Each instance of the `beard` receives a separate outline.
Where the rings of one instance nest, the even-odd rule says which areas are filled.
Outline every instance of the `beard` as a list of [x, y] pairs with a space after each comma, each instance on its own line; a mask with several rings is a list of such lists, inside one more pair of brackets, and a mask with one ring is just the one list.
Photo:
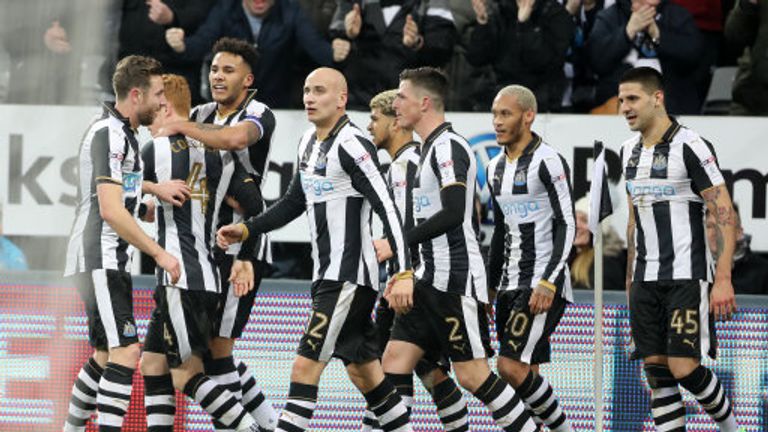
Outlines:
[[139, 124], [142, 126], [150, 126], [154, 121], [159, 111], [155, 109], [146, 109], [148, 110], [139, 111], [138, 116]]

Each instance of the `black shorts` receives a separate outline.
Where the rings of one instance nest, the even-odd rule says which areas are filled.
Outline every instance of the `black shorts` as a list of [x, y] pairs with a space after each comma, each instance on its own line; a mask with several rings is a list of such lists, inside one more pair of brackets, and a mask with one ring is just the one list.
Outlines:
[[165, 354], [166, 349], [164, 339], [164, 323], [161, 310], [156, 305], [152, 311], [147, 327], [147, 331], [144, 340], [142, 348], [144, 352], [147, 352], [159, 354]]
[[[193, 354], [202, 357], [209, 350], [209, 343], [213, 334], [213, 321], [219, 298], [219, 293], [204, 291], [194, 291], [162, 286], [158, 286], [155, 291], [154, 296], [158, 313], [153, 312], [152, 320], [162, 321], [162, 326], [155, 323], [150, 323], [150, 328], [153, 333], [151, 340], [157, 340], [158, 333], [162, 332], [162, 346], [171, 368], [176, 368], [189, 359]], [[156, 341], [151, 344], [156, 345]]]
[[[380, 351], [383, 353], [389, 341], [395, 317], [395, 312], [390, 308], [386, 298], [380, 297], [376, 310], [376, 321], [375, 321]], [[416, 365], [415, 371], [418, 377], [426, 375], [438, 368], [447, 374], [451, 368], [449, 359], [438, 352], [431, 352], [425, 354]]]
[[345, 282], [321, 280], [313, 282], [311, 289], [312, 303], [312, 312], [297, 350], [298, 355], [321, 362], [329, 362], [332, 357], [340, 358], [346, 364], [354, 363], [360, 364], [380, 357], [376, 331], [371, 317], [377, 294], [372, 288]]
[[549, 310], [545, 313], [535, 315], [530, 312], [529, 303], [533, 289], [517, 289], [515, 290], [503, 291], [498, 294], [496, 305], [496, 328], [500, 346], [499, 355], [527, 364], [536, 365], [550, 362], [551, 349], [549, 339], [563, 316], [567, 303], [561, 296], [555, 296]]
[[680, 281], [636, 282], [632, 284], [630, 296], [630, 321], [633, 340], [636, 348], [632, 358], [639, 359], [654, 355], [664, 355], [674, 357], [701, 358], [706, 355], [713, 359], [716, 357], [717, 344], [714, 321], [709, 313], [709, 299], [710, 285], [707, 281], [694, 280]]
[[248, 322], [263, 275], [267, 267], [265, 263], [261, 261], [252, 261], [254, 272], [254, 288], [247, 294], [241, 297], [236, 297], [233, 292], [231, 283], [228, 282], [232, 265], [234, 261], [234, 256], [225, 254], [219, 266], [221, 277], [221, 284], [222, 292], [220, 296], [219, 306], [216, 312], [216, 317], [214, 325], [214, 336], [235, 339], [240, 338]]
[[[493, 351], [490, 345], [488, 322], [484, 307], [474, 298], [441, 291], [422, 281], [417, 281], [414, 291], [414, 306], [407, 314], [396, 316], [390, 339], [412, 343], [423, 349], [426, 357], [432, 353], [446, 356], [454, 363], [493, 356]], [[427, 358], [438, 363], [439, 358]]]
[[101, 350], [107, 350], [111, 348], [124, 347], [138, 342], [137, 328], [133, 312], [132, 291], [132, 279], [129, 273], [116, 270], [99, 269], [75, 275], [75, 284], [84, 303], [88, 320], [89, 342], [92, 347]]

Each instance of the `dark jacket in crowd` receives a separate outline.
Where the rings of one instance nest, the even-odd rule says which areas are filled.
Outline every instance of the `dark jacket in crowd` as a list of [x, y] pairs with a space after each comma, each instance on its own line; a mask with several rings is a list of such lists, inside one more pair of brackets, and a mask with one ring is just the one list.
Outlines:
[[725, 29], [725, 35], [728, 41], [736, 47], [744, 50], [744, 55], [739, 60], [739, 69], [733, 85], [733, 102], [732, 115], [768, 115], [768, 0], [759, 0], [758, 5], [751, 4], [748, 0], [737, 0], [727, 19]]
[[333, 65], [333, 56], [330, 43], [322, 37], [302, 10], [298, 3], [292, 0], [276, 0], [268, 15], [264, 17], [257, 41], [254, 40], [253, 33], [241, 0], [220, 0], [213, 8], [205, 21], [194, 34], [185, 37], [186, 49], [182, 57], [200, 60], [206, 57], [216, 41], [222, 37], [232, 37], [246, 40], [255, 44], [259, 55], [258, 66], [254, 72], [255, 86], [258, 90], [257, 98], [272, 108], [287, 107], [289, 99], [287, 89], [291, 76], [294, 49], [299, 45], [308, 56], [319, 65], [328, 66]]
[[[179, 58], [173, 50], [165, 43], [165, 33], [167, 28], [174, 27], [182, 28], [186, 34], [192, 34], [205, 19], [215, 0], [164, 0], [165, 4], [174, 12], [174, 21], [166, 27], [155, 23], [148, 18], [149, 8], [144, 0], [124, 0], [123, 5], [118, 39], [117, 60], [130, 55], [143, 55], [152, 57], [160, 61], [163, 65], [165, 72], [182, 75], [186, 78], [190, 86], [194, 103], [203, 102], [200, 93], [200, 72], [202, 64], [202, 59]], [[108, 76], [113, 72], [113, 64]]]
[[[697, 68], [702, 52], [701, 36], [690, 13], [681, 6], [662, 0], [657, 9], [656, 23], [660, 31], [659, 45], [655, 47], [665, 80], [666, 107], [671, 114], [699, 114], [702, 102], [698, 95], [695, 83], [690, 77], [693, 71]], [[617, 0], [615, 4], [599, 13], [587, 43], [587, 47], [593, 71], [599, 76], [596, 98], [598, 104], [603, 103], [617, 94], [619, 80], [622, 74], [633, 66], [623, 61], [634, 47], [634, 41], [630, 41], [626, 33], [626, 26], [631, 15], [631, 0]]]
[[518, 10], [515, 0], [504, 0], [500, 2], [498, 11], [491, 11], [487, 25], [478, 25], [473, 32], [467, 51], [467, 61], [476, 66], [492, 64], [496, 74], [499, 88], [511, 84], [519, 84], [530, 88], [537, 97], [538, 106], [540, 112], [555, 111], [560, 108], [566, 84], [563, 68], [567, 50], [574, 34], [574, 23], [564, 7], [555, 0], [537, 0], [530, 18], [524, 23], [519, 23], [517, 17]]
[[756, 254], [749, 249], [747, 249], [744, 255], [735, 260], [732, 269], [732, 283], [737, 294], [757, 294], [764, 295], [768, 294], [768, 259]]
[[[446, 0], [404, 0], [384, 2], [374, 4], [362, 2], [362, 27], [359, 35], [351, 41], [352, 45], [350, 54], [342, 65], [342, 70], [349, 84], [349, 108], [367, 110], [371, 98], [380, 92], [398, 87], [400, 73], [403, 69], [424, 66], [442, 67], [449, 61], [456, 41], [456, 32]], [[408, 14], [413, 17], [424, 40], [424, 44], [418, 52], [403, 45], [403, 29]], [[348, 0], [340, 0], [331, 25], [331, 37], [347, 39], [344, 23], [345, 16], [352, 8], [353, 1]], [[380, 8], [389, 5], [400, 5], [401, 8], [389, 25], [385, 25], [383, 15]], [[427, 13], [431, 7], [433, 13]]]

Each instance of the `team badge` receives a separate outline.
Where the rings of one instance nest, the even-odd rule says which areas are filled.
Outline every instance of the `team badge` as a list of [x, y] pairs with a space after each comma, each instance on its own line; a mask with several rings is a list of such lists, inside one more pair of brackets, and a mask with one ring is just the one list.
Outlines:
[[516, 172], [514, 179], [514, 185], [517, 186], [525, 186], [527, 182], [527, 170], [520, 170]]
[[652, 169], [656, 171], [658, 171], [666, 169], [668, 164], [666, 155], [661, 154], [657, 154], [654, 158], [652, 164]]

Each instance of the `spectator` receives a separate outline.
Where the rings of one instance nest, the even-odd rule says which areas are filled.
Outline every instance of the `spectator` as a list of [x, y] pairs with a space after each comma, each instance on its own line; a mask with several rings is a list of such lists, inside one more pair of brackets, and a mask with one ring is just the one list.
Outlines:
[[0, 271], [13, 270], [27, 270], [28, 268], [26, 258], [24, 252], [9, 239], [3, 235], [3, 229], [2, 224], [3, 220], [2, 211], [2, 207], [0, 207]]
[[[754, 253], [750, 249], [751, 235], [745, 234], [738, 211], [738, 207], [734, 204], [737, 218], [736, 235], [736, 244], [733, 257], [732, 278], [732, 283], [737, 294], [768, 294], [768, 259]], [[707, 238], [710, 251], [717, 251], [717, 237], [714, 217], [711, 212], [707, 212], [706, 218]]]
[[456, 40], [453, 18], [446, 0], [385, 0], [359, 3], [352, 0], [339, 0], [331, 27], [332, 36], [351, 41], [350, 51], [342, 67], [349, 84], [349, 108], [367, 111], [369, 100], [384, 89], [397, 88], [399, 81], [398, 76], [403, 69], [424, 66], [444, 67], [449, 60]]
[[116, 58], [103, 70], [103, 77], [110, 81], [117, 61], [130, 55], [140, 55], [152, 57], [160, 61], [166, 72], [180, 75], [185, 77], [191, 89], [193, 104], [200, 104], [203, 100], [201, 93], [201, 73], [202, 59], [180, 58], [165, 42], [165, 30], [171, 27], [180, 28], [189, 33], [194, 32], [203, 22], [214, 4], [216, 0], [123, 0], [119, 26]]
[[[337, 0], [298, 0], [304, 12], [310, 19], [314, 25], [315, 29], [319, 31], [325, 38], [331, 40], [330, 27], [336, 8], [337, 4]], [[302, 78], [302, 82], [306, 75], [306, 74]]]
[[254, 73], [254, 86], [259, 90], [257, 98], [274, 109], [288, 107], [290, 98], [286, 90], [290, 82], [294, 56], [292, 51], [299, 46], [318, 65], [329, 66], [333, 64], [334, 54], [330, 43], [319, 34], [301, 8], [294, 0], [219, 0], [211, 10], [207, 18], [194, 34], [187, 36], [183, 29], [173, 28], [166, 31], [166, 39], [169, 45], [185, 59], [200, 61], [207, 56], [216, 40], [224, 36], [243, 39], [255, 44], [260, 57]]
[[[576, 217], [576, 234], [573, 245], [573, 252], [570, 262], [572, 285], [574, 289], [594, 289], [594, 251], [592, 243], [592, 235], [588, 227], [588, 221], [590, 208], [589, 199], [585, 196], [575, 202]], [[625, 290], [626, 258], [623, 242], [618, 234], [609, 224], [603, 227], [603, 289], [608, 290]]]
[[566, 10], [573, 19], [575, 26], [575, 31], [573, 39], [567, 53], [564, 71], [568, 84], [563, 99], [563, 109], [571, 112], [589, 112], [595, 105], [595, 93], [597, 77], [591, 69], [589, 59], [585, 48], [587, 40], [596, 19], [597, 13], [606, 7], [606, 0], [566, 0], [564, 5]]
[[724, 24], [724, 14], [721, 0], [672, 0], [672, 2], [681, 6], [690, 12], [701, 34], [703, 48], [699, 66], [693, 73], [697, 93], [701, 101], [705, 100], [709, 87], [714, 69], [718, 63], [719, 56], [724, 40], [723, 34]]
[[675, 114], [696, 114], [700, 112], [701, 100], [696, 92], [695, 83], [690, 79], [691, 71], [698, 67], [702, 52], [699, 32], [689, 12], [682, 7], [664, 0], [617, 0], [616, 4], [599, 12], [587, 44], [587, 49], [592, 68], [599, 77], [596, 92], [596, 102], [600, 105], [591, 112], [601, 114], [617, 114], [617, 93], [619, 78], [627, 69], [640, 66], [649, 66], [662, 71], [666, 81], [665, 103], [669, 112]]
[[492, 64], [496, 74], [498, 88], [511, 84], [519, 84], [529, 88], [533, 91], [539, 104], [539, 112], [557, 111], [560, 109], [566, 84], [563, 67], [567, 50], [574, 33], [574, 26], [570, 17], [561, 4], [554, 0], [501, 0], [498, 5], [498, 9], [489, 7], [486, 0], [472, 0], [478, 25], [473, 32], [467, 54], [468, 61], [475, 66]]
[[731, 115], [768, 115], [768, 0], [738, 0], [731, 11], [726, 21], [725, 32], [726, 39], [732, 44], [744, 51], [738, 62], [738, 71], [733, 86], [733, 100], [731, 108]]

